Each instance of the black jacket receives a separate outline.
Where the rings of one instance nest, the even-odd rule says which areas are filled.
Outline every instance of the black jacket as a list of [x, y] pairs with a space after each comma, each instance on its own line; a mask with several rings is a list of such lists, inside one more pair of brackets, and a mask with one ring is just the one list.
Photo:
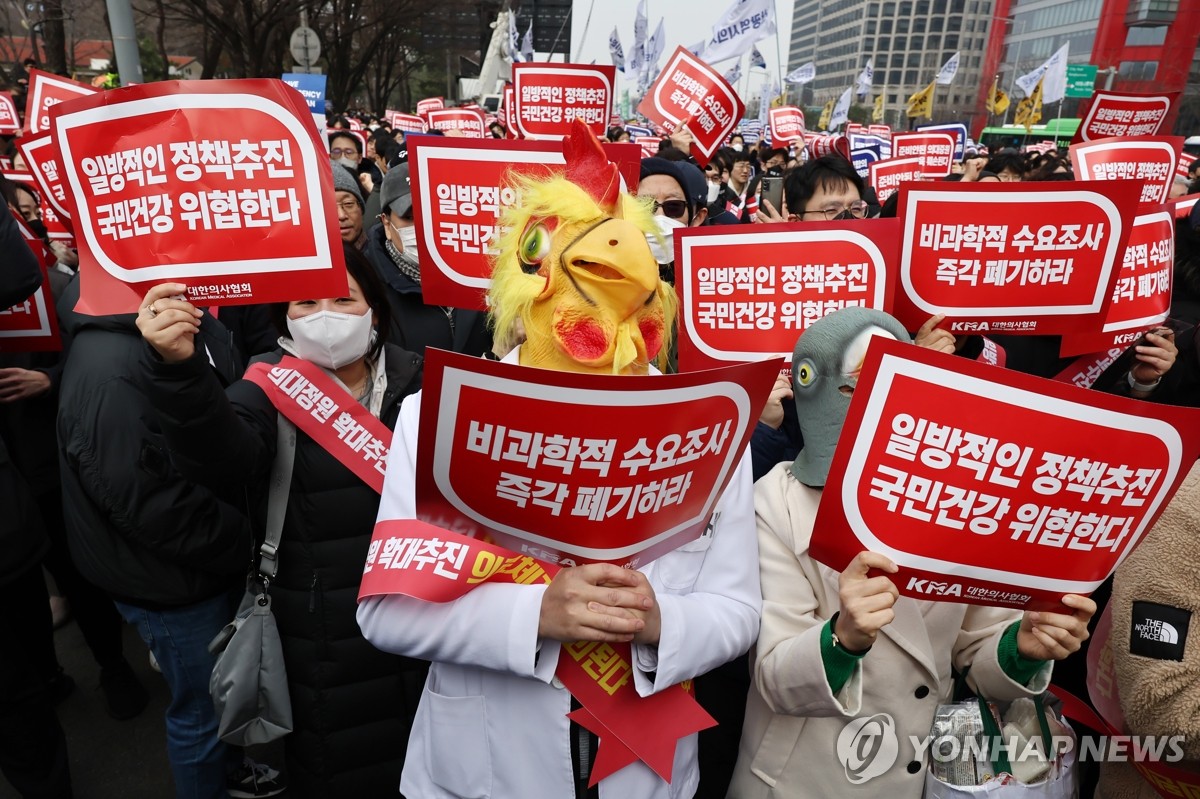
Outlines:
[[[249, 565], [253, 543], [243, 501], [236, 505], [219, 501], [212, 491], [186, 479], [173, 465], [147, 398], [136, 381], [145, 345], [131, 314], [95, 317], [75, 313], [79, 281], [72, 281], [58, 302], [59, 319], [73, 338], [62, 380], [57, 428], [66, 526], [71, 554], [81, 573], [95, 585], [129, 604], [155, 608], [192, 604], [229, 590], [243, 579]], [[225, 331], [214, 319], [205, 316], [197, 342], [205, 344], [216, 366], [214, 371], [226, 381], [241, 373]]]
[[[272, 605], [281, 636], [296, 729], [286, 740], [290, 795], [319, 797], [392, 796], [397, 791], [411, 722], [424, 680], [425, 664], [381, 652], [363, 638], [356, 621], [357, 593], [381, 497], [303, 432], [298, 432], [292, 480], [278, 554], [279, 572], [271, 587]], [[261, 388], [247, 380], [235, 383], [224, 393], [198, 357], [179, 364], [165, 364], [145, 348], [142, 378], [180, 469], [232, 499], [244, 485], [257, 495], [255, 518], [261, 530], [265, 516], [267, 487], [276, 448], [277, 411]], [[420, 388], [422, 358], [388, 344], [386, 351], [387, 384], [381, 417], [388, 429], [394, 428], [402, 399]], [[282, 356], [278, 351], [259, 360], [275, 364]]]
[[486, 323], [486, 314], [480, 311], [455, 308], [448, 311], [440, 306], [424, 304], [420, 285], [401, 273], [392, 261], [385, 248], [385, 237], [381, 223], [368, 230], [366, 246], [363, 251], [385, 283], [392, 316], [392, 322], [388, 340], [399, 347], [424, 356], [426, 348], [435, 347], [478, 357], [492, 348], [492, 337]]
[[[0, 520], [0, 586], [8, 583], [39, 563], [50, 545], [26, 481], [11, 458], [4, 442], [0, 439]], [[8, 213], [0, 213], [0, 308], [6, 309], [23, 301], [35, 292], [42, 282], [40, 267], [35, 256], [23, 239], [16, 223]]]

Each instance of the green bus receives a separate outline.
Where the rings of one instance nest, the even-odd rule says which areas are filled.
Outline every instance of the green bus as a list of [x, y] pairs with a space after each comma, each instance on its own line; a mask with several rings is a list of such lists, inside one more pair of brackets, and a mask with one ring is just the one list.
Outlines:
[[1006, 147], [1021, 149], [1027, 145], [1054, 140], [1058, 149], [1067, 149], [1081, 122], [1080, 118], [1060, 118], [1047, 120], [1045, 124], [1035, 124], [1028, 133], [1024, 126], [1013, 124], [983, 128], [980, 144], [987, 146], [990, 153]]

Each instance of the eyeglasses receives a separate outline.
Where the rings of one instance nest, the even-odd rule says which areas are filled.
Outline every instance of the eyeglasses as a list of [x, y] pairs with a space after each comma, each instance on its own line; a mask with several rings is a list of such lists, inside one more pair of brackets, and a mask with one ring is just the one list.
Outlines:
[[670, 218], [678, 219], [686, 215], [688, 211], [688, 207], [685, 200], [680, 200], [674, 199], [663, 202], [653, 201], [653, 211], [656, 212], [661, 209], [664, 215]]
[[809, 211], [804, 211], [800, 216], [805, 216], [811, 214], [822, 214], [826, 220], [832, 220], [844, 212], [849, 212], [852, 217], [861, 219], [866, 217], [869, 207], [868, 203], [859, 199], [846, 205], [836, 204], [830, 204], [821, 209]]
[[358, 202], [354, 200], [347, 200], [337, 203], [337, 207], [343, 212], [349, 215], [357, 211], [361, 212]]
[[333, 148], [330, 150], [330, 154], [335, 157], [339, 157], [343, 155], [350, 156], [358, 156], [358, 150], [352, 146], [348, 148]]

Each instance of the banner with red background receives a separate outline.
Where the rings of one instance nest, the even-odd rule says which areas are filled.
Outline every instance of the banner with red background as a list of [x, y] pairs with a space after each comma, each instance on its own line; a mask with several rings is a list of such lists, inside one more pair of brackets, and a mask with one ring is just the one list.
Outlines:
[[29, 132], [35, 134], [50, 130], [51, 124], [51, 108], [57, 104], [98, 93], [98, 89], [30, 67], [25, 114], [25, 125]]
[[1143, 136], [1108, 138], [1070, 145], [1069, 152], [1076, 180], [1091, 181], [1122, 179], [1143, 181], [1140, 203], [1162, 203], [1168, 199], [1183, 143], [1183, 136]]
[[950, 174], [955, 150], [955, 135], [951, 133], [932, 132], [899, 132], [892, 134], [892, 158], [914, 157], [920, 160], [925, 178], [941, 178]]
[[1164, 207], [1160, 207], [1138, 215], [1134, 220], [1124, 252], [1110, 307], [1101, 329], [1092, 332], [1063, 334], [1060, 353], [1063, 357], [1096, 352], [1113, 347], [1134, 345], [1147, 329], [1165, 321], [1171, 304], [1175, 233], [1173, 215]]
[[[427, 303], [485, 310], [493, 257], [501, 234], [498, 219], [503, 209], [517, 202], [512, 177], [516, 175], [548, 175], [565, 164], [561, 143], [550, 141], [466, 140], [437, 137], [417, 137], [409, 141], [410, 182], [414, 200], [414, 222], [419, 232], [423, 299]], [[640, 171], [641, 148], [632, 144], [604, 144], [604, 150], [612, 162], [616, 164], [630, 191], [635, 191]]]
[[17, 213], [10, 212], [21, 232], [22, 237], [38, 260], [42, 275], [42, 283], [30, 297], [10, 308], [0, 310], [0, 352], [61, 351], [61, 338], [55, 310], [54, 299], [50, 292], [48, 269], [56, 261], [40, 239]]
[[416, 103], [416, 112], [419, 116], [426, 117], [430, 111], [443, 109], [445, 106], [443, 97], [424, 98]]
[[876, 193], [878, 201], [882, 205], [905, 183], [924, 180], [924, 171], [919, 158], [913, 157], [892, 158], [871, 162], [868, 166], [868, 181]]
[[945, 326], [953, 333], [1053, 334], [1100, 328], [1106, 316], [1142, 186], [1137, 181], [1104, 181], [1085, 184], [1070, 182], [975, 186], [938, 182], [900, 188], [898, 214], [902, 224], [902, 242], [894, 315], [912, 331], [934, 314], [946, 314]]
[[1178, 101], [1180, 92], [1153, 94], [1122, 93], [1107, 91], [1096, 91], [1090, 99], [1082, 101], [1079, 113], [1082, 120], [1072, 140], [1072, 144], [1111, 137], [1154, 136], [1158, 134], [1172, 105]]
[[894, 219], [812, 223], [791, 223], [766, 226], [688, 228], [675, 231], [676, 289], [680, 297], [679, 370], [688, 372], [781, 355], [788, 362], [799, 335], [815, 321], [842, 307], [859, 306], [889, 311], [895, 275], [899, 222]]
[[80, 250], [80, 312], [99, 315], [133, 312], [150, 286], [172, 279], [188, 284], [188, 300], [201, 305], [259, 303], [308, 297], [342, 296], [347, 282], [334, 206], [332, 176], [324, 143], [320, 141], [303, 98], [280, 80], [255, 79], [223, 81], [174, 81], [141, 85], [66, 102], [53, 114], [54, 135]]
[[769, 108], [769, 129], [773, 147], [785, 147], [791, 143], [804, 140], [805, 126], [805, 118], [802, 110], [792, 106]]
[[47, 134], [25, 136], [17, 140], [17, 145], [44, 199], [54, 210], [61, 219], [69, 221], [71, 217], [60, 165], [58, 148], [54, 145], [51, 134]]
[[811, 556], [839, 572], [863, 549], [887, 555], [900, 569], [890, 577], [902, 595], [922, 599], [1045, 610], [1055, 609], [1064, 593], [1090, 594], [1135, 546], [1163, 510], [1200, 452], [1200, 411], [1146, 403], [1082, 389], [876, 337], [870, 345], [825, 486], [810, 547]]
[[712, 371], [633, 380], [618, 376], [571, 374], [498, 363], [439, 350], [428, 351], [420, 416], [431, 422], [422, 426], [419, 437], [416, 492], [418, 518], [438, 527], [492, 541], [524, 555], [568, 565], [606, 561], [634, 569], [698, 537], [740, 460], [781, 364], [775, 359]]
[[680, 46], [673, 54], [660, 74], [637, 108], [638, 113], [670, 132], [686, 124], [693, 137], [692, 154], [702, 168], [735, 130], [743, 115], [744, 103], [721, 74]]
[[0, 135], [12, 135], [18, 133], [21, 129], [17, 108], [10, 92], [0, 92]]
[[568, 133], [573, 119], [580, 118], [597, 137], [603, 137], [612, 109], [615, 81], [615, 67], [610, 65], [551, 64], [544, 63], [517, 63], [512, 65], [514, 107], [509, 121], [524, 138], [560, 140]]
[[451, 108], [449, 109], [438, 109], [427, 111], [426, 117], [429, 132], [440, 131], [444, 133], [451, 131], [455, 131], [464, 138], [488, 138], [484, 126], [484, 119], [482, 114], [474, 110], [462, 108]]

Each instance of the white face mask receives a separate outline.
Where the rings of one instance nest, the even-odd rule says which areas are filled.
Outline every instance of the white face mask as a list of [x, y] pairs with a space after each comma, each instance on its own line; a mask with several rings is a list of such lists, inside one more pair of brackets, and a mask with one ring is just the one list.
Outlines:
[[399, 236], [401, 247], [403, 252], [410, 254], [415, 258], [418, 254], [417, 230], [415, 225], [410, 225], [406, 227], [397, 229]]
[[740, 143], [731, 144], [731, 148], [738, 152], [743, 152], [744, 145]]
[[356, 172], [359, 164], [358, 160], [344, 156], [343, 158], [335, 159], [334, 162]]
[[360, 316], [329, 311], [320, 311], [298, 319], [287, 319], [287, 326], [297, 353], [303, 359], [328, 369], [337, 369], [353, 362], [366, 354], [370, 346], [372, 330], [372, 313], [369, 308]]
[[658, 214], [654, 219], [665, 241], [660, 242], [659, 237], [647, 233], [647, 240], [657, 263], [662, 264], [673, 263], [675, 259], [674, 252], [674, 230], [687, 227], [683, 222]]
[[711, 205], [717, 198], [720, 192], [721, 187], [719, 182], [709, 182], [707, 194], [707, 204]]

